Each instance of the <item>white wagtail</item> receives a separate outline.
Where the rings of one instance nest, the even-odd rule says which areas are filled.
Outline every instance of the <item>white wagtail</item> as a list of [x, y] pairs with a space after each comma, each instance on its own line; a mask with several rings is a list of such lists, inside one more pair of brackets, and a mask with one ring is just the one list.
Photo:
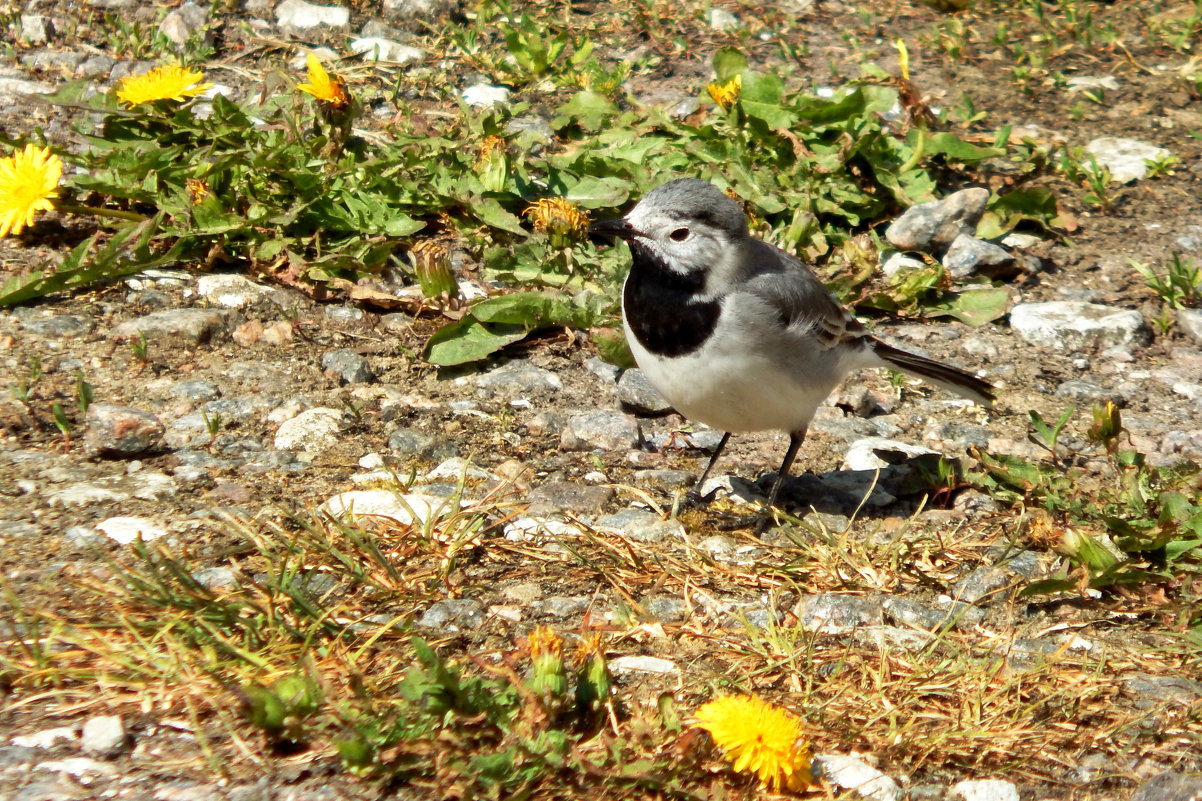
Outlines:
[[985, 406], [992, 403], [996, 388], [971, 373], [893, 347], [871, 336], [799, 259], [750, 236], [746, 215], [732, 199], [705, 180], [680, 178], [652, 190], [623, 219], [594, 222], [589, 233], [620, 237], [629, 243], [633, 263], [622, 292], [625, 335], [636, 361], [652, 385], [683, 415], [725, 432], [694, 490], [696, 495], [733, 432], [784, 430], [791, 439], [758, 527], [762, 530], [818, 406], [850, 372], [864, 368], [882, 367], [904, 371]]

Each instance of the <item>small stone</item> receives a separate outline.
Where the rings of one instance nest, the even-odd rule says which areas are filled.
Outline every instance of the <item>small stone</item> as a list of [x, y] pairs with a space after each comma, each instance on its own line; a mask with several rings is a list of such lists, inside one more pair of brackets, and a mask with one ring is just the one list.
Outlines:
[[946, 272], [953, 277], [961, 279], [976, 275], [991, 277], [1000, 277], [1014, 272], [1015, 259], [1011, 253], [999, 246], [976, 238], [966, 233], [956, 237], [943, 257], [942, 264]]
[[641, 509], [627, 509], [615, 514], [602, 517], [596, 521], [596, 528], [609, 530], [633, 540], [646, 543], [661, 542], [670, 539], [683, 539], [685, 532], [683, 525], [675, 520], [664, 520], [654, 513]]
[[1175, 772], [1164, 772], [1153, 777], [1140, 786], [1131, 797], [1131, 801], [1196, 801], [1202, 797], [1202, 777], [1190, 776]]
[[415, 624], [419, 627], [448, 632], [455, 632], [476, 628], [484, 622], [485, 616], [481, 602], [468, 599], [453, 599], [434, 602], [422, 615]]
[[253, 281], [243, 275], [220, 273], [208, 273], [198, 277], [196, 286], [198, 296], [226, 308], [242, 308], [260, 301], [269, 301], [282, 308], [287, 308], [301, 302], [303, 295], [274, 287], [270, 287]]
[[989, 191], [979, 187], [972, 187], [954, 193], [940, 200], [911, 207], [886, 229], [886, 238], [896, 249], [929, 252], [946, 248], [961, 234], [972, 234], [984, 211], [989, 197]]
[[192, 2], [186, 2], [167, 14], [159, 25], [158, 31], [175, 45], [178, 49], [182, 49], [188, 41], [199, 33], [208, 21], [209, 12], [207, 6], [203, 7]]
[[631, 449], [638, 446], [640, 439], [638, 424], [632, 416], [616, 412], [600, 410], [571, 415], [560, 437], [560, 448], [569, 451], [602, 450], [610, 451]]
[[1145, 673], [1139, 673], [1124, 678], [1121, 682], [1126, 693], [1134, 697], [1136, 708], [1146, 709], [1155, 706], [1170, 705], [1188, 708], [1202, 700], [1202, 682], [1182, 676], [1157, 676]]
[[281, 450], [319, 452], [339, 444], [342, 422], [342, 411], [333, 408], [316, 407], [305, 411], [280, 425], [273, 442], [275, 448]]
[[465, 477], [470, 480], [484, 480], [492, 477], [489, 472], [477, 466], [468, 460], [461, 457], [453, 457], [442, 462], [432, 470], [422, 476], [423, 482], [431, 482], [439, 480], [447, 480], [458, 482]]
[[19, 18], [21, 37], [25, 42], [31, 45], [39, 45], [46, 44], [54, 35], [54, 28], [51, 19], [41, 14], [21, 14]]
[[810, 631], [825, 634], [847, 634], [862, 626], [879, 625], [883, 624], [883, 609], [881, 600], [835, 593], [824, 593], [802, 597], [799, 603], [800, 611], [799, 616], [802, 627]]
[[479, 374], [475, 378], [475, 386], [509, 398], [522, 397], [531, 391], [540, 389], [557, 391], [562, 389], [562, 380], [553, 372], [536, 366], [525, 360], [512, 360], [488, 372]]
[[201, 403], [215, 400], [221, 396], [220, 388], [214, 382], [198, 379], [192, 379], [176, 382], [169, 387], [168, 392], [171, 396], [195, 403]]
[[424, 459], [443, 460], [459, 455], [459, 450], [455, 445], [418, 429], [403, 427], [395, 429], [389, 436], [388, 445], [392, 452], [402, 455], [409, 455]]
[[551, 617], [560, 618], [566, 618], [581, 614], [590, 606], [591, 596], [566, 597], [562, 596], [550, 596], [534, 605], [542, 613]]
[[851, 756], [821, 754], [815, 755], [813, 763], [815, 773], [838, 787], [853, 791], [858, 796], [869, 801], [900, 801], [903, 793], [895, 780], [859, 759]]
[[449, 0], [383, 0], [383, 11], [390, 16], [408, 19], [429, 19], [440, 17], [452, 9], [454, 3]]
[[229, 319], [225, 311], [213, 309], [172, 309], [152, 313], [120, 324], [112, 329], [111, 338], [136, 341], [143, 336], [154, 349], [156, 338], [179, 337], [196, 344], [204, 344], [229, 331]]
[[885, 258], [881, 265], [881, 270], [886, 277], [893, 277], [899, 273], [904, 272], [922, 269], [926, 267], [927, 263], [920, 259], [898, 252], [894, 252]]
[[1176, 312], [1176, 319], [1177, 327], [1192, 340], [1195, 345], [1202, 346], [1202, 310], [1188, 309], [1178, 309]]
[[482, 84], [476, 84], [463, 89], [462, 98], [467, 105], [480, 108], [485, 107], [503, 106], [508, 103], [510, 90], [504, 87]]
[[1126, 138], [1108, 136], [1094, 139], [1086, 145], [1085, 152], [1096, 160], [1098, 166], [1109, 170], [1113, 181], [1124, 184], [1147, 177], [1148, 171], [1147, 161], [1163, 160], [1171, 155], [1169, 150], [1148, 143]]
[[22, 329], [41, 336], [59, 338], [76, 338], [85, 336], [93, 330], [94, 324], [93, 319], [80, 315], [66, 314], [22, 320], [20, 324]]
[[14, 745], [24, 748], [50, 749], [60, 742], [73, 743], [80, 738], [75, 730], [69, 727], [56, 727], [42, 730], [26, 735], [13, 736], [11, 741]]
[[1120, 87], [1117, 79], [1112, 75], [1099, 76], [1078, 75], [1069, 78], [1066, 84], [1070, 92], [1075, 92], [1086, 90], [1102, 89], [1108, 91], [1117, 91]]
[[1146, 334], [1143, 318], [1138, 311], [1117, 309], [1108, 306], [1080, 301], [1052, 301], [1037, 303], [1025, 303], [1014, 306], [1010, 315], [1010, 326], [1027, 343], [1058, 351], [1080, 351], [1125, 345], [1141, 341]]
[[672, 407], [652, 385], [641, 370], [634, 368], [624, 371], [618, 381], [617, 388], [619, 401], [625, 409], [637, 415], [658, 416], [672, 412]]
[[123, 751], [128, 742], [128, 736], [121, 717], [117, 715], [106, 715], [89, 718], [84, 724], [81, 737], [81, 747], [85, 752], [102, 757], [112, 757]]
[[328, 6], [309, 3], [302, 0], [284, 0], [276, 8], [276, 20], [279, 27], [292, 28], [303, 30], [318, 27], [340, 27], [348, 25], [350, 18], [350, 12], [348, 8], [340, 6]]
[[224, 567], [213, 567], [198, 570], [192, 573], [192, 578], [199, 584], [209, 590], [231, 591], [237, 589], [238, 583], [236, 575], [232, 569]]
[[324, 370], [340, 377], [344, 383], [369, 383], [375, 380], [375, 376], [366, 358], [350, 349], [340, 349], [323, 353], [321, 363]]
[[405, 65], [419, 62], [425, 58], [425, 54], [421, 49], [379, 37], [363, 37], [354, 39], [350, 43], [350, 50], [355, 53], [363, 55], [369, 60], [376, 61], [390, 62], [400, 65]]
[[155, 415], [141, 410], [105, 403], [93, 403], [88, 407], [85, 417], [88, 428], [84, 438], [85, 446], [90, 453], [123, 458], [145, 453], [162, 446], [165, 428]]
[[883, 469], [897, 463], [897, 459], [887, 460], [878, 455], [877, 451], [902, 455], [904, 459], [912, 459], [923, 456], [938, 456], [939, 452], [918, 446], [878, 437], [858, 439], [849, 446], [841, 469], [856, 471]]
[[1080, 402], [1096, 402], [1116, 397], [1116, 393], [1096, 383], [1081, 379], [1071, 379], [1061, 383], [1056, 390], [1056, 397], [1065, 398]]
[[740, 23], [737, 17], [730, 11], [717, 7], [710, 8], [709, 20], [710, 28], [715, 31], [722, 32], [731, 32], [740, 29]]
[[532, 490], [528, 496], [529, 507], [528, 514], [537, 517], [559, 512], [571, 512], [587, 514], [599, 514], [614, 496], [614, 490], [610, 487], [558, 481], [544, 484]]
[[655, 619], [667, 623], [678, 623], [688, 619], [693, 611], [683, 599], [667, 596], [659, 596], [644, 600], [643, 608]]
[[991, 565], [978, 567], [973, 570], [965, 577], [955, 583], [951, 589], [950, 594], [954, 599], [967, 603], [975, 603], [995, 594], [1010, 585], [1013, 581], [1013, 573], [996, 566]]
[[622, 656], [609, 661], [608, 665], [616, 673], [647, 673], [663, 675], [669, 675], [678, 673], [679, 669], [675, 663], [666, 659], [650, 656]]
[[952, 787], [947, 796], [950, 801], [1019, 801], [1020, 796], [1015, 785], [1009, 781], [990, 779], [982, 780], [967, 780], [959, 782]]
[[117, 768], [113, 765], [88, 758], [76, 757], [37, 763], [35, 769], [61, 773], [81, 779], [88, 779], [99, 776], [111, 776], [117, 773]]
[[697, 478], [697, 474], [689, 471], [670, 469], [648, 469], [635, 471], [635, 480], [639, 486], [671, 490], [691, 487]]
[[447, 499], [416, 493], [401, 493], [391, 490], [356, 490], [341, 493], [330, 498], [319, 507], [322, 513], [350, 522], [359, 521], [368, 521], [373, 518], [380, 518], [403, 525], [422, 524], [454, 509], [454, 505]]
[[95, 529], [122, 545], [127, 545], [139, 540], [149, 542], [167, 535], [167, 531], [154, 521], [146, 518], [127, 516], [119, 516], [106, 519], [96, 524]]

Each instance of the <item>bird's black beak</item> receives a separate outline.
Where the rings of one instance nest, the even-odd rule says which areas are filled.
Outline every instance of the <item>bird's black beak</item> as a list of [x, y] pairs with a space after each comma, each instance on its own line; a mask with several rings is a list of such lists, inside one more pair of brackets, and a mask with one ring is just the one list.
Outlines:
[[629, 240], [638, 233], [626, 218], [619, 218], [610, 220], [603, 220], [592, 223], [587, 229], [590, 239], [610, 243], [616, 238]]

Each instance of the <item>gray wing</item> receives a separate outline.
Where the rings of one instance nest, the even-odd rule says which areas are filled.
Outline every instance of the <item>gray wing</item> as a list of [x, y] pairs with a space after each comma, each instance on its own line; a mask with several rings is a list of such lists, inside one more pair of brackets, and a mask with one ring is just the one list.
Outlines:
[[750, 240], [752, 247], [750, 252], [752, 268], [742, 289], [761, 298], [779, 312], [783, 324], [797, 333], [814, 335], [822, 348], [827, 349], [852, 340], [869, 338], [865, 328], [844, 308], [803, 262], [771, 245], [758, 240]]

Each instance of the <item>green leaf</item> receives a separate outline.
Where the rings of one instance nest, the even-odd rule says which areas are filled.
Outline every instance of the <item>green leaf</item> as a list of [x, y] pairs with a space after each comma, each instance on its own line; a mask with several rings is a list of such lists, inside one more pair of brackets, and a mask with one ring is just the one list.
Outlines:
[[629, 198], [629, 182], [615, 177], [592, 177], [586, 176], [564, 193], [565, 198], [589, 209], [604, 208], [613, 208], [624, 204]]
[[782, 106], [784, 87], [782, 79], [778, 75], [748, 72], [743, 76], [743, 86], [739, 96], [740, 106], [747, 116], [761, 121], [773, 130], [790, 128], [796, 120], [796, 115]]
[[712, 64], [716, 77], [716, 82], [724, 84], [736, 76], [745, 72], [748, 66], [747, 59], [738, 48], [727, 46], [718, 49], [712, 58]]
[[557, 116], [552, 122], [553, 128], [560, 129], [574, 122], [587, 131], [599, 131], [607, 119], [618, 112], [617, 106], [604, 95], [588, 90], [583, 90], [578, 92], [565, 104], [557, 110]]
[[1007, 289], [999, 287], [961, 292], [949, 299], [926, 307], [923, 314], [930, 317], [950, 316], [973, 327], [978, 327], [1006, 315], [1010, 302], [1010, 295]]
[[[964, 141], [950, 132], [926, 133], [924, 152], [928, 155], [942, 154], [954, 160], [970, 164], [974, 164], [985, 159], [999, 157], [1005, 154], [1004, 149], [993, 147], [980, 147]], [[911, 138], [916, 139], [917, 133], [912, 131]]]
[[627, 341], [622, 331], [612, 328], [597, 328], [592, 331], [592, 339], [601, 359], [620, 368], [628, 369], [637, 366], [631, 352]]

